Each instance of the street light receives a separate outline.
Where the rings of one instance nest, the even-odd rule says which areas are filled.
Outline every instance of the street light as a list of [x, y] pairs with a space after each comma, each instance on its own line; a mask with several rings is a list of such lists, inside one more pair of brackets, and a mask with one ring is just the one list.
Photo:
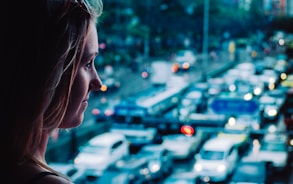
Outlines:
[[203, 32], [203, 51], [202, 49], [203, 61], [202, 65], [203, 71], [203, 79], [205, 82], [207, 78], [206, 74], [206, 71], [208, 59], [208, 44], [209, 26], [209, 0], [204, 0], [204, 9]]

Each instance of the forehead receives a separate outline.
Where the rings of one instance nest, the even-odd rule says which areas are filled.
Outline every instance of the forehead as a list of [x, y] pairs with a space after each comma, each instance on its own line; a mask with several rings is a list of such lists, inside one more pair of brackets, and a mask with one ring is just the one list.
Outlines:
[[94, 23], [93, 22], [90, 26], [89, 33], [86, 39], [85, 52], [84, 51], [85, 57], [91, 57], [92, 55], [96, 55], [98, 52], [99, 47], [98, 44], [98, 37], [97, 30]]

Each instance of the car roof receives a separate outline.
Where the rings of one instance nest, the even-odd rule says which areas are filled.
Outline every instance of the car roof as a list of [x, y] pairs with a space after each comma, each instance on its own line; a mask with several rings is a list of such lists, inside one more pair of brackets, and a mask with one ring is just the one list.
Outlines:
[[234, 141], [230, 139], [226, 138], [222, 138], [216, 137], [217, 138], [212, 138], [206, 141], [204, 145], [203, 144], [203, 149], [207, 150], [220, 151], [224, 151], [229, 149], [234, 145], [235, 145]]
[[113, 143], [119, 140], [124, 140], [125, 138], [123, 134], [116, 133], [112, 132], [107, 132], [100, 134], [90, 139], [88, 143], [92, 145], [102, 145], [106, 144]]
[[234, 182], [238, 181], [239, 182], [262, 182], [266, 181], [266, 163], [264, 162], [253, 161], [250, 161], [246, 162], [242, 162], [238, 163], [238, 165], [233, 175], [231, 180]]
[[164, 150], [167, 150], [165, 147], [160, 144], [149, 144], [144, 146], [140, 149], [143, 151], [150, 151], [155, 153], [156, 152], [160, 152]]

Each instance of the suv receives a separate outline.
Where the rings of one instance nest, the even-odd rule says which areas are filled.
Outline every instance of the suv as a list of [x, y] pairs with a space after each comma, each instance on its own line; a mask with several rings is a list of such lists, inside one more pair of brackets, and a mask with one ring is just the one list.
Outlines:
[[198, 180], [206, 182], [221, 182], [226, 181], [233, 172], [239, 159], [239, 156], [237, 144], [232, 139], [215, 137], [217, 138], [211, 138], [206, 141], [203, 145], [199, 153], [195, 157], [196, 161], [194, 167], [194, 171], [199, 175]]
[[103, 172], [109, 165], [113, 164], [122, 158], [129, 157], [129, 147], [128, 142], [123, 134], [116, 133], [110, 132], [105, 132], [90, 139], [84, 146], [80, 147], [79, 153], [74, 160], [74, 163], [77, 168], [84, 170], [85, 176], [90, 177], [97, 177], [101, 176]]

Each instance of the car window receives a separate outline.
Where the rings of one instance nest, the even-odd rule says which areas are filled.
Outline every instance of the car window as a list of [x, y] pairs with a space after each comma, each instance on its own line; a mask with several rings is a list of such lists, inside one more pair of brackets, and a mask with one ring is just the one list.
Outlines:
[[235, 147], [231, 147], [228, 153], [228, 156], [230, 156], [235, 149]]
[[213, 160], [222, 160], [224, 157], [224, 152], [220, 151], [203, 151], [201, 154], [202, 159]]
[[115, 150], [116, 149], [123, 144], [123, 141], [119, 141], [115, 143], [114, 143], [112, 147], [112, 150]]

